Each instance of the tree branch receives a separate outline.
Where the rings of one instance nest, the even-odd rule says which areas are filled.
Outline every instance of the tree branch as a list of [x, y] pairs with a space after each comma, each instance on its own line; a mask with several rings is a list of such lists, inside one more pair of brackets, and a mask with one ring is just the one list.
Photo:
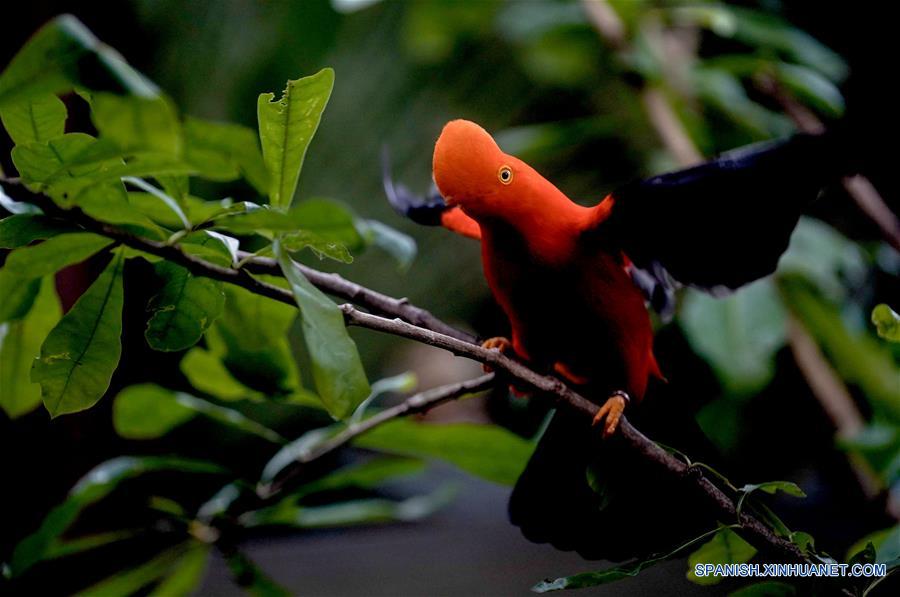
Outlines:
[[[324, 292], [363, 307], [371, 312], [387, 316], [398, 317], [417, 326], [432, 330], [470, 343], [476, 342], [477, 338], [473, 335], [447, 324], [428, 311], [412, 304], [405, 298], [397, 298], [386, 295], [352, 282], [335, 273], [326, 273], [297, 263], [296, 266], [311, 283]], [[244, 267], [252, 272], [279, 276], [282, 275], [279, 265], [273, 258], [251, 257], [249, 253], [239, 252], [240, 260], [247, 260]]]
[[[348, 324], [402, 337], [447, 350], [455, 354], [479, 361], [503, 372], [507, 377], [552, 397], [559, 406], [570, 409], [592, 419], [598, 411], [598, 406], [582, 396], [557, 378], [540, 374], [522, 363], [463, 339], [410, 323], [401, 319], [411, 306], [400, 299], [379, 302], [382, 310], [393, 310], [394, 320], [363, 312], [348, 303], [340, 307]], [[690, 481], [723, 521], [737, 520], [748, 541], [761, 550], [788, 561], [809, 561], [794, 543], [779, 536], [757, 519], [744, 513], [738, 518], [734, 502], [720, 489], [697, 470], [668, 453], [637, 430], [623, 416], [619, 425], [618, 437], [631, 449], [640, 454], [662, 472]], [[177, 246], [142, 238], [116, 227], [96, 220], [77, 209], [63, 210], [47, 198], [31, 195], [28, 201], [39, 206], [49, 215], [65, 217], [91, 231], [105, 236], [132, 248], [162, 257], [187, 268], [194, 274], [237, 285], [255, 293], [292, 305], [294, 301], [291, 292], [255, 279], [248, 272], [215, 265], [186, 253]], [[472, 392], [471, 387], [481, 387], [483, 377], [465, 383], [473, 385], [451, 388], [464, 393]], [[438, 388], [429, 397], [440, 401], [446, 388]], [[364, 288], [363, 296], [384, 296]], [[439, 320], [429, 314], [424, 321], [430, 325]], [[372, 424], [377, 424], [394, 417], [386, 415]], [[328, 292], [339, 287], [329, 285], [321, 289]], [[331, 278], [321, 277], [329, 275], [318, 272], [320, 282]], [[450, 327], [442, 322], [436, 328]]]
[[[350, 305], [341, 305], [347, 323], [425, 343], [481, 362], [503, 371], [512, 378], [552, 397], [559, 406], [573, 410], [593, 419], [599, 407], [576, 392], [557, 378], [539, 374], [523, 364], [500, 353], [428, 330], [417, 327], [398, 319], [391, 320], [359, 311]], [[749, 541], [761, 550], [769, 552], [792, 561], [807, 561], [806, 557], [796, 545], [777, 535], [759, 520], [742, 512], [739, 518], [733, 501], [719, 488], [688, 465], [665, 451], [635, 428], [623, 417], [620, 422], [618, 436], [626, 445], [665, 472], [683, 478], [693, 478], [694, 485], [724, 521], [737, 520]]]
[[351, 424], [337, 434], [295, 459], [290, 469], [277, 480], [258, 489], [257, 493], [262, 499], [266, 499], [277, 493], [302, 470], [302, 466], [311, 463], [343, 446], [359, 436], [393, 419], [427, 411], [439, 405], [466, 395], [487, 390], [496, 383], [496, 374], [489, 373], [477, 378], [437, 387], [415, 394], [397, 405], [387, 408], [368, 418]]

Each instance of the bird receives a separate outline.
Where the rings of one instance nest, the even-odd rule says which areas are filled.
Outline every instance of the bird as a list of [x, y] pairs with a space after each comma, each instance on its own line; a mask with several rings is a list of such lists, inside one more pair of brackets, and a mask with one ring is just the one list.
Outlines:
[[[420, 224], [439, 226], [480, 242], [482, 267], [491, 293], [509, 321], [512, 336], [490, 338], [482, 344], [557, 376], [600, 405], [592, 424], [605, 437], [613, 436], [626, 409], [668, 438], [677, 427], [688, 432], [698, 450], [710, 453], [692, 417], [657, 399], [655, 415], [641, 410], [649, 386], [664, 387], [665, 376], [653, 352], [652, 308], [666, 318], [673, 313], [677, 288], [687, 285], [721, 296], [773, 272], [805, 207], [846, 168], [834, 136], [798, 134], [785, 140], [759, 143], [728, 152], [697, 166], [627, 183], [591, 207], [577, 203], [521, 159], [504, 152], [482, 126], [461, 118], [446, 123], [435, 143], [432, 162], [434, 189], [424, 198], [392, 180], [387, 160], [383, 163], [385, 193], [394, 210]], [[611, 495], [630, 516], [641, 505], [653, 508], [647, 497], [660, 487], [636, 481], [639, 464], [591, 442], [591, 428], [567, 413], [556, 413], [510, 499], [510, 516], [530, 540], [575, 550], [589, 558], [621, 559], [653, 550], [687, 533], [692, 524], [666, 515], [654, 528], [655, 541], [627, 540], [629, 516], [618, 516]], [[585, 479], [586, 469], [608, 481], [600, 491]], [[618, 541], [597, 541], [598, 536], [619, 535]]]

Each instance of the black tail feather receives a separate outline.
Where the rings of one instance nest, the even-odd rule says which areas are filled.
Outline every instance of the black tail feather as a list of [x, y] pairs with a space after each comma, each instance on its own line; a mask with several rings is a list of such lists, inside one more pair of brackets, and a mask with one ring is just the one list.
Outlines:
[[[568, 412], [561, 411], [556, 413], [511, 496], [509, 510], [511, 522], [520, 527], [526, 538], [536, 543], [549, 543], [561, 550], [574, 550], [587, 559], [623, 560], [667, 551], [696, 536], [715, 527], [715, 522], [686, 482], [669, 478], [616, 442], [599, 440], [587, 421]], [[631, 418], [656, 439], [709, 463], [714, 450], [688, 412], [661, 401], [640, 406], [641, 413]]]
[[427, 195], [418, 195], [412, 192], [408, 187], [401, 183], [395, 183], [392, 177], [389, 152], [386, 146], [382, 153], [382, 175], [384, 191], [390, 204], [397, 213], [419, 224], [431, 226], [441, 225], [441, 214], [449, 208], [434, 185], [431, 186]]

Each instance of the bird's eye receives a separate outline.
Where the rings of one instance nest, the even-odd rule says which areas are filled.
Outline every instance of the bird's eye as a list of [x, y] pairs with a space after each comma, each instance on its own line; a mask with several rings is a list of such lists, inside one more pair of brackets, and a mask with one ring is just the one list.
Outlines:
[[504, 165], [499, 169], [498, 173], [498, 177], [501, 183], [507, 185], [511, 183], [513, 178], [513, 173], [510, 167]]

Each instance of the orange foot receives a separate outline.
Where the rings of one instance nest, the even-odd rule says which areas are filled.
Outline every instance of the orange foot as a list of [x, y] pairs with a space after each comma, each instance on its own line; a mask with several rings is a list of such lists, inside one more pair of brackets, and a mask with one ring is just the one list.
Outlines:
[[[482, 342], [481, 346], [488, 350], [497, 350], [502, 354], [506, 354], [514, 352], [513, 346], [510, 340], [504, 337], [492, 337]], [[483, 368], [484, 372], [490, 372], [494, 370], [484, 363]]]
[[[515, 354], [515, 350], [512, 343], [508, 338], [502, 337], [492, 337], [482, 342], [481, 346], [486, 349], [491, 350], [496, 350], [503, 354], [510, 356]], [[514, 396], [521, 398], [531, 395], [527, 390], [522, 389], [510, 384], [509, 389]], [[494, 370], [488, 365], [484, 364], [483, 368], [485, 372], [490, 372]]]
[[512, 342], [508, 338], [502, 337], [492, 337], [482, 342], [481, 346], [486, 349], [491, 350], [498, 350], [502, 353], [507, 353], [513, 350]]
[[605, 423], [603, 429], [603, 439], [607, 438], [614, 434], [617, 429], [628, 400], [628, 396], [625, 392], [617, 391], [609, 397], [605, 403], [598, 411], [593, 420], [593, 426], [601, 424], [605, 418]]

